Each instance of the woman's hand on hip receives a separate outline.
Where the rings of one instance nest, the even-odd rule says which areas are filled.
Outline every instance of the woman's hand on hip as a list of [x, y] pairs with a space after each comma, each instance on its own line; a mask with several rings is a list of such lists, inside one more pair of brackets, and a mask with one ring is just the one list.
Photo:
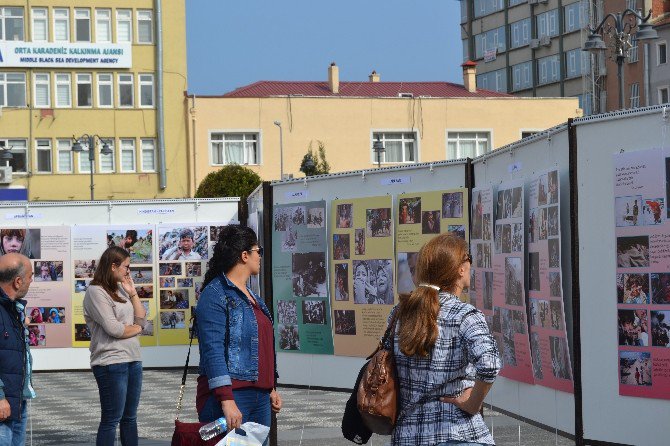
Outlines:
[[277, 413], [281, 410], [282, 406], [282, 399], [280, 395], [276, 390], [272, 390], [270, 394], [271, 407], [273, 412]]
[[481, 401], [478, 401], [474, 398], [472, 398], [472, 388], [465, 388], [459, 395], [455, 397], [447, 397], [445, 396], [440, 398], [440, 402], [454, 404], [455, 406], [471, 415], [475, 415], [480, 412], [481, 406]]
[[227, 425], [227, 430], [230, 431], [241, 426], [242, 422], [242, 414], [238, 408], [234, 400], [225, 400], [221, 402], [223, 413], [226, 419]]

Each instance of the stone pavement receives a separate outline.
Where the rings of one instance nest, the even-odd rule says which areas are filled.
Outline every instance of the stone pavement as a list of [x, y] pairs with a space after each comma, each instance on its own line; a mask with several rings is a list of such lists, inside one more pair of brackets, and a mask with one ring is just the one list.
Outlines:
[[[29, 431], [27, 446], [71, 446], [94, 445], [99, 415], [99, 403], [95, 379], [90, 372], [67, 372], [35, 373], [33, 382], [39, 397], [30, 408], [29, 428], [32, 427], [32, 439]], [[349, 393], [303, 389], [281, 388], [284, 407], [278, 418], [278, 432], [279, 446], [349, 446], [354, 445], [341, 436], [340, 421]], [[145, 370], [142, 395], [138, 416], [138, 426], [141, 446], [169, 446], [174, 425], [175, 405], [181, 378], [181, 370]], [[499, 446], [525, 445], [540, 446], [560, 445], [566, 446], [574, 443], [570, 440], [491, 411], [486, 411], [485, 416]], [[181, 418], [182, 421], [195, 421], [195, 375], [189, 375]], [[374, 436], [367, 445], [382, 446], [388, 443], [389, 437]]]

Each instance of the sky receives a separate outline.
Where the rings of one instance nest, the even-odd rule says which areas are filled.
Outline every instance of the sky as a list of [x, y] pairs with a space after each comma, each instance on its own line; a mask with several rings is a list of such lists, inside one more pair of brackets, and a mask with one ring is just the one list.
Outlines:
[[262, 80], [327, 81], [327, 69], [331, 62], [337, 62], [341, 81], [366, 81], [373, 68], [379, 73], [382, 81], [444, 81], [462, 84], [462, 46], [460, 38], [460, 6], [458, 0], [230, 0], [186, 0], [187, 32], [188, 92], [197, 95], [217, 95]]

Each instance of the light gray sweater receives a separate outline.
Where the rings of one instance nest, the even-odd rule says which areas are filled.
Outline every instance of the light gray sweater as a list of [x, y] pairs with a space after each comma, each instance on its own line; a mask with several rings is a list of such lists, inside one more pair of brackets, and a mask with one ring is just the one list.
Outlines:
[[96, 285], [92, 285], [87, 288], [83, 303], [85, 320], [91, 331], [90, 356], [91, 366], [99, 365], [103, 366], [107, 365], [141, 360], [139, 336], [123, 339], [119, 338], [123, 335], [126, 326], [136, 324], [144, 327], [146, 319], [135, 317], [133, 307], [129, 297], [122, 287], [118, 287], [118, 294], [127, 301], [123, 303], [114, 301], [102, 287]]

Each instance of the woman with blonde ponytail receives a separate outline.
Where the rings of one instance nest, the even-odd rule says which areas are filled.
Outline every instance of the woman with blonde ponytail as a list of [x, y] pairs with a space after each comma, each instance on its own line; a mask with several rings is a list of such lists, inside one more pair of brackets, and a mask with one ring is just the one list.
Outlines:
[[425, 244], [418, 255], [415, 280], [419, 285], [410, 295], [400, 295], [400, 303], [394, 311], [398, 312], [394, 346], [397, 374], [400, 390], [400, 411], [392, 439], [392, 445], [470, 445], [495, 444], [480, 413], [483, 401], [501, 368], [501, 362], [496, 344], [490, 333], [483, 314], [471, 305], [461, 302], [459, 296], [470, 284], [471, 259], [466, 242], [457, 236], [442, 233]]

